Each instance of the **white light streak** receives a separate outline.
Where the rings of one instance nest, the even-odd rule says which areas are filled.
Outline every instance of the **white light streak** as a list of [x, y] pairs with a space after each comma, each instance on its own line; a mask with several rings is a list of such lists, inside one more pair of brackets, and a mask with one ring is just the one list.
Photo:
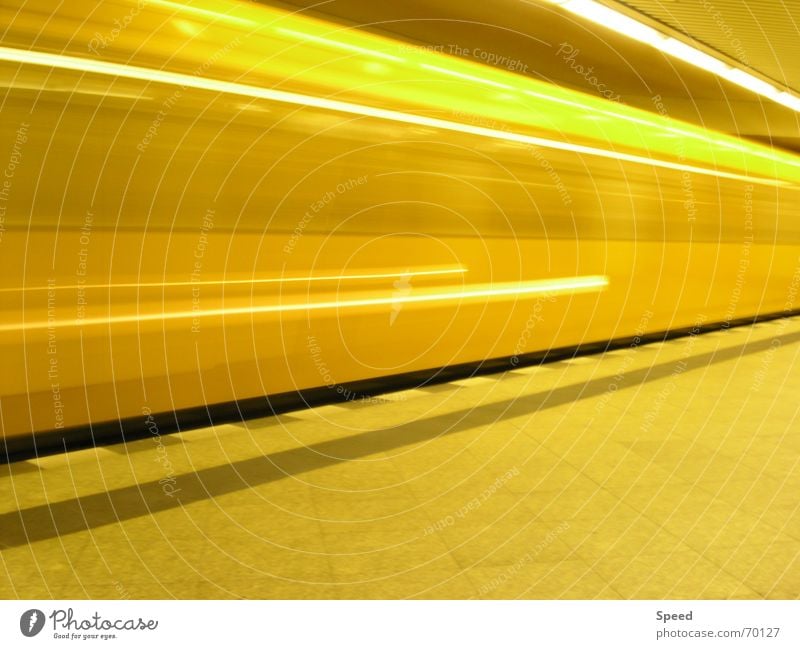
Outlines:
[[384, 297], [372, 297], [311, 302], [257, 305], [249, 306], [199, 310], [170, 311], [140, 314], [133, 313], [119, 316], [88, 317], [82, 319], [48, 320], [14, 324], [9, 323], [0, 325], [0, 333], [19, 331], [45, 330], [51, 328], [106, 326], [119, 324], [215, 317], [273, 314], [386, 306], [395, 306], [399, 304], [414, 304], [471, 301], [483, 298], [490, 299], [522, 298], [538, 294], [555, 295], [605, 291], [609, 283], [608, 277], [597, 275], [485, 285], [429, 289], [420, 289], [414, 294], [399, 296], [395, 294]]
[[649, 166], [676, 170], [773, 186], [784, 186], [790, 184], [785, 181], [724, 171], [717, 169], [679, 163], [566, 142], [467, 124], [387, 109], [378, 108], [342, 101], [183, 74], [104, 61], [100, 61], [65, 55], [0, 47], [0, 60], [101, 74], [256, 98], [335, 111], [386, 120], [470, 134], [478, 136], [611, 159]]

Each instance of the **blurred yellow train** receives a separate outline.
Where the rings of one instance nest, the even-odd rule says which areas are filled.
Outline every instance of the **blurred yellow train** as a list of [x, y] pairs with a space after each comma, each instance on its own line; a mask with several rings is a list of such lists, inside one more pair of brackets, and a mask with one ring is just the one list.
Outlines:
[[3, 85], [0, 199], [0, 354], [0, 416], [3, 435], [12, 451], [36, 433], [87, 430], [88, 423], [153, 420], [151, 415], [319, 388], [345, 392], [353, 382], [687, 327], [794, 309], [800, 248], [800, 157], [415, 46], [259, 5], [211, 0], [185, 5], [167, 0], [51, 3], [44, 0], [3, 1], [0, 10], [6, 30], [0, 48]]

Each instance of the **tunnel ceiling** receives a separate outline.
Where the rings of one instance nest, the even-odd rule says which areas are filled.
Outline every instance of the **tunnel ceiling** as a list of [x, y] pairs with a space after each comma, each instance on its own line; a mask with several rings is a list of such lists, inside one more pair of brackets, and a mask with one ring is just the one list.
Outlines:
[[730, 58], [770, 79], [778, 85], [787, 86], [800, 93], [800, 1], [792, 0], [624, 0], [623, 4]]
[[[596, 95], [599, 83], [617, 101], [721, 131], [769, 143], [800, 152], [800, 114], [762, 98], [729, 82], [544, 2], [512, 0], [466, 3], [459, 0], [405, 0], [401, 2], [376, 2], [372, 0], [334, 0], [320, 5], [317, 0], [287, 0], [281, 3], [262, 2], [295, 10], [301, 8], [312, 15], [344, 25], [358, 27], [412, 43], [433, 47], [452, 55], [501, 67], [515, 65], [516, 72]], [[764, 0], [748, 3], [757, 19], [744, 22], [748, 11], [744, 2], [731, 0], [629, 0], [628, 5], [670, 18], [666, 28], [690, 42], [696, 30], [707, 39], [716, 25], [714, 12], [700, 18], [705, 2], [716, 9], [739, 38], [752, 66], [777, 81], [790, 80], [797, 89], [800, 42], [797, 15], [779, 0]], [[717, 45], [736, 50], [736, 42], [728, 42], [724, 31], [703, 49]]]

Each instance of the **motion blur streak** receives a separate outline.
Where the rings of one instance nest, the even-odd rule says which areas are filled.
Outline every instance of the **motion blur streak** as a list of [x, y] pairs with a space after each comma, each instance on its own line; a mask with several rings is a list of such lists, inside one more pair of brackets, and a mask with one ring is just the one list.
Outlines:
[[[0, 60], [26, 63], [70, 70], [89, 72], [215, 91], [314, 107], [411, 124], [455, 131], [530, 145], [575, 152], [670, 169], [678, 170], [769, 185], [782, 185], [786, 183], [776, 180], [727, 172], [712, 168], [700, 167], [591, 147], [476, 126], [461, 124], [455, 122], [316, 97], [306, 96], [210, 79], [205, 79], [124, 65], [96, 62], [65, 56], [11, 50], [0, 47]], [[451, 75], [473, 81], [475, 77], [452, 71], [444, 71]], [[484, 83], [506, 87], [491, 81], [479, 80]], [[425, 66], [429, 69], [442, 71], [434, 66]]]
[[174, 2], [167, 0], [146, 0], [147, 4], [157, 5], [167, 8], [174, 9], [182, 13], [194, 14], [200, 16], [226, 22], [236, 25], [254, 27], [258, 26], [256, 22], [251, 20], [240, 18], [215, 11], [207, 10], [178, 2]]
[[502, 88], [511, 89], [512, 87], [508, 85], [499, 83], [478, 77], [445, 69], [437, 66], [424, 64], [421, 66], [425, 69], [460, 78], [475, 82]]
[[335, 282], [395, 278], [407, 278], [428, 276], [462, 274], [468, 271], [464, 268], [447, 268], [443, 269], [419, 270], [401, 272], [352, 274], [342, 275], [330, 275], [232, 280], [173, 282], [151, 282], [100, 284], [82, 284], [24, 287], [0, 288], [0, 292], [25, 291], [75, 290], [82, 288], [87, 289], [106, 288], [110, 289], [163, 287], [252, 285], [294, 282]]
[[334, 41], [317, 36], [296, 32], [292, 30], [278, 28], [276, 31], [282, 34], [289, 35], [296, 38], [301, 41], [305, 40], [313, 42], [320, 43], [333, 47], [342, 49], [396, 62], [403, 62], [402, 58], [379, 52], [369, 50], [353, 45]]
[[0, 74], [4, 93], [0, 131], [10, 156], [0, 161], [0, 358], [0, 419], [6, 438], [118, 419], [140, 421], [142, 412], [161, 413], [533, 353], [709, 322], [721, 322], [793, 308], [800, 246], [800, 161], [796, 155], [463, 59], [255, 3], [208, 0], [193, 3], [124, 1], [51, 3], [47, 0], [8, 0], [1, 4]]
[[247, 315], [328, 309], [337, 309], [431, 302], [458, 301], [482, 298], [496, 298], [519, 297], [536, 294], [556, 295], [604, 290], [608, 284], [607, 277], [577, 277], [552, 280], [473, 287], [461, 290], [451, 289], [445, 292], [429, 289], [412, 296], [397, 295], [382, 297], [289, 304], [269, 305], [222, 309], [158, 313], [117, 317], [36, 322], [19, 325], [0, 325], [0, 332], [19, 330], [51, 329], [57, 327], [81, 327], [124, 323], [220, 316]]
[[545, 0], [625, 36], [637, 40], [663, 52], [734, 83], [756, 94], [800, 112], [800, 97], [786, 90], [780, 90], [773, 84], [757, 77], [741, 67], [732, 67], [721, 60], [702, 51], [666, 35], [641, 22], [614, 9], [592, 0]]
[[[516, 133], [438, 119], [318, 97], [307, 96], [211, 79], [207, 79], [126, 65], [98, 62], [67, 56], [15, 50], [0, 47], [0, 60], [52, 67], [169, 84], [182, 87], [190, 87], [331, 110], [441, 129], [452, 130], [492, 138], [536, 146], [568, 151], [659, 167], [771, 185], [784, 185], [781, 181], [752, 175], [736, 174], [709, 167], [701, 167], [592, 147], [579, 145]], [[506, 88], [510, 86], [435, 66], [423, 65], [425, 69], [443, 73], [470, 81]]]

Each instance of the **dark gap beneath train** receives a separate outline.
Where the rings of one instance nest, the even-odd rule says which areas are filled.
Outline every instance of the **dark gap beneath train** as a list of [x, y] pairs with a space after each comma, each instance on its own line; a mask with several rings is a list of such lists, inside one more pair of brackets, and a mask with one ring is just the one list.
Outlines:
[[[99, 422], [94, 424], [33, 433], [4, 439], [4, 451], [0, 458], [0, 465], [65, 452], [144, 439], [152, 436], [153, 421], [159, 434], [166, 434], [260, 418], [315, 407], [373, 397], [388, 393], [446, 383], [455, 380], [491, 374], [629, 347], [637, 336], [629, 336], [605, 341], [455, 365], [341, 384], [307, 389], [217, 404], [204, 405], [170, 412], [155, 413], [146, 421], [142, 416]], [[663, 342], [667, 340], [743, 326], [799, 315], [800, 309], [641, 335], [637, 346]]]

